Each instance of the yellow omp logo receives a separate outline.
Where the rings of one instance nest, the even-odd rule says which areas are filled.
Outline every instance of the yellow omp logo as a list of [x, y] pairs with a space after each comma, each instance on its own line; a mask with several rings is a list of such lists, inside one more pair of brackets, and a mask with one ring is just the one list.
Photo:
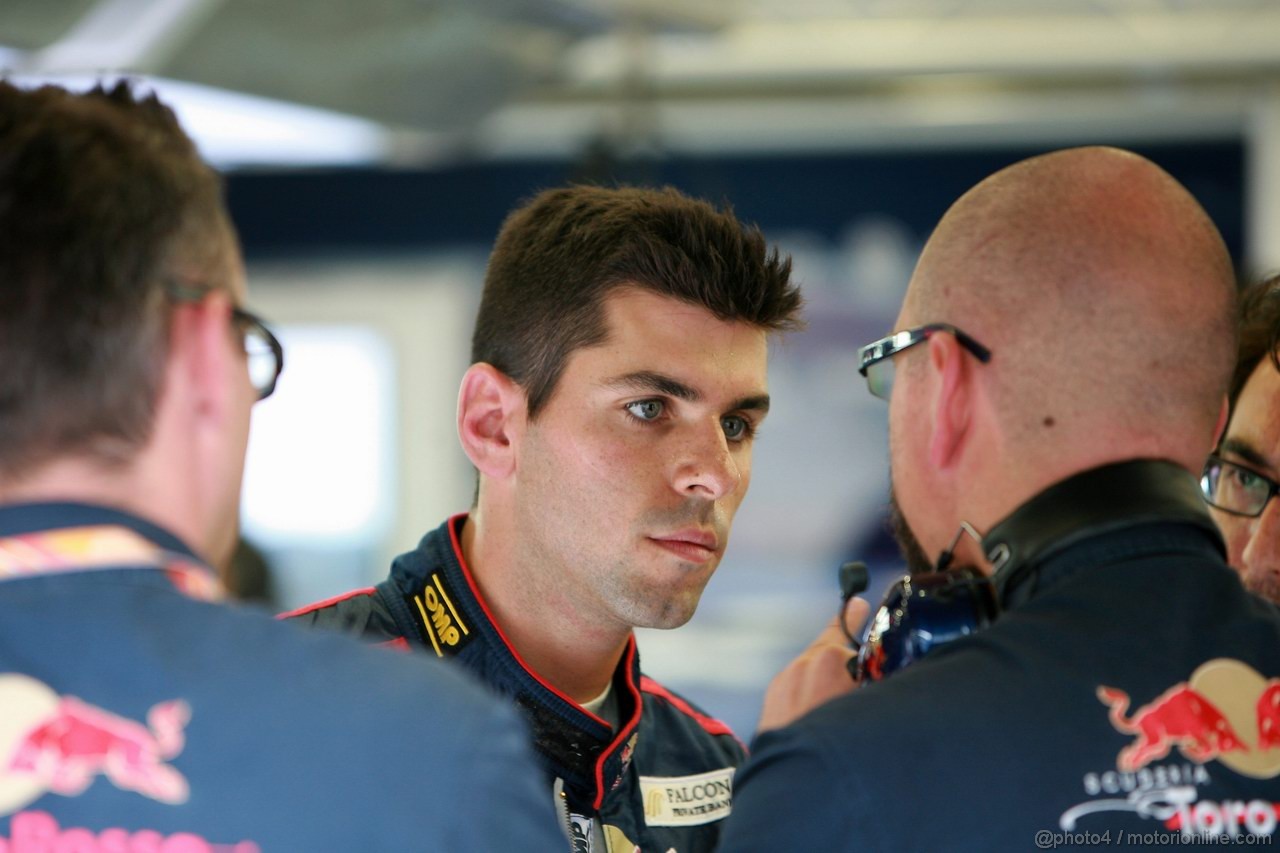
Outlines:
[[656, 818], [664, 814], [665, 798], [665, 793], [660, 789], [654, 788], [649, 791], [644, 801], [644, 811], [646, 818]]
[[421, 595], [413, 596], [413, 601], [417, 607], [422, 618], [423, 628], [437, 655], [443, 657], [442, 644], [452, 648], [458, 646], [464, 636], [469, 635], [469, 631], [446, 592], [438, 574], [433, 573], [430, 584], [425, 586]]

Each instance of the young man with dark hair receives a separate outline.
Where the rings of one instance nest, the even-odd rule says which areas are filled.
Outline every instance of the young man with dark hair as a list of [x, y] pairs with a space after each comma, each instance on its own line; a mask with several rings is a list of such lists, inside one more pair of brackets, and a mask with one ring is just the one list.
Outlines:
[[673, 191], [577, 187], [544, 192], [507, 219], [491, 255], [473, 341], [473, 363], [462, 379], [457, 422], [462, 445], [479, 473], [472, 512], [451, 518], [394, 563], [390, 578], [377, 587], [289, 614], [315, 624], [346, 629], [373, 641], [414, 647], [456, 660], [513, 700], [534, 727], [534, 741], [575, 850], [710, 851], [729, 809], [732, 775], [744, 752], [728, 728], [640, 673], [633, 627], [676, 627], [688, 621], [726, 546], [732, 519], [748, 487], [754, 433], [767, 412], [766, 350], [769, 333], [795, 327], [801, 298], [789, 280], [789, 262], [768, 251], [760, 233], [727, 213]]
[[[558, 849], [562, 846], [517, 717], [456, 672], [430, 662], [392, 658], [338, 638], [301, 634], [259, 613], [227, 608], [212, 566], [224, 563], [234, 546], [241, 477], [252, 405], [273, 390], [284, 356], [273, 335], [243, 306], [247, 284], [217, 177], [200, 159], [171, 112], [153, 97], [136, 98], [126, 84], [77, 96], [52, 86], [29, 92], [0, 81], [0, 602], [0, 850], [236, 850], [408, 850], [437, 845], [453, 850]], [[451, 737], [431, 742], [420, 733], [448, 724]], [[334, 678], [352, 692], [334, 695]], [[363, 697], [380, 696], [376, 714]]]
[[1229, 560], [1251, 591], [1280, 604], [1280, 502], [1273, 500], [1280, 488], [1280, 277], [1268, 278], [1246, 289], [1241, 307], [1241, 340], [1231, 388], [1232, 414], [1225, 434], [1214, 454], [1208, 460], [1200, 483], [1227, 544]]

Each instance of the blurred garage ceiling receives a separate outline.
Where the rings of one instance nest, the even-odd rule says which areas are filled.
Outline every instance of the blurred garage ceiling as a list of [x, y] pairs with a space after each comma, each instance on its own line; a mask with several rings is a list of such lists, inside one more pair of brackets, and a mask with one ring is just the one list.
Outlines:
[[122, 72], [181, 81], [310, 106], [371, 120], [383, 140], [376, 156], [388, 162], [419, 165], [459, 158], [573, 156], [595, 145], [620, 156], [639, 153], [833, 149], [1141, 138], [1239, 136], [1259, 99], [1275, 99], [1280, 79], [1280, 2], [1271, 0], [5, 0], [0, 3], [0, 66], [19, 79]]

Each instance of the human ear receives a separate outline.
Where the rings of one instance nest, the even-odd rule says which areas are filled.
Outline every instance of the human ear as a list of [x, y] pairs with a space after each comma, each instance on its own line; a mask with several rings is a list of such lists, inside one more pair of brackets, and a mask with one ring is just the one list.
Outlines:
[[516, 382], [493, 366], [483, 362], [472, 365], [464, 375], [460, 388], [457, 411], [457, 428], [460, 441], [469, 459], [481, 474], [495, 478], [505, 478], [514, 471], [516, 445], [525, 416], [526, 400], [523, 390]]
[[1230, 410], [1230, 403], [1228, 398], [1224, 395], [1215, 430], [1212, 447], [1216, 448], [1220, 445], [1229, 422]]
[[937, 470], [945, 470], [955, 465], [968, 437], [972, 413], [972, 364], [954, 337], [948, 334], [935, 334], [928, 339], [930, 367], [937, 376], [936, 391], [933, 403], [933, 422], [928, 451], [931, 465]]
[[178, 302], [173, 308], [170, 324], [168, 350], [169, 391], [179, 391], [189, 407], [188, 413], [197, 429], [211, 429], [214, 436], [220, 436], [226, 425], [232, 401], [233, 387], [227, 379], [235, 375], [233, 361], [235, 348], [230, 341], [230, 302], [226, 292], [215, 290], [200, 300]]

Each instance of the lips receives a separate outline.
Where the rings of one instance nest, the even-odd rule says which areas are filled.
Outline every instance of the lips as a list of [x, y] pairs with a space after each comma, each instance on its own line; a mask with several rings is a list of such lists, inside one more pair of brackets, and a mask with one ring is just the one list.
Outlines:
[[654, 543], [684, 559], [696, 562], [704, 562], [711, 559], [717, 554], [719, 549], [717, 537], [713, 532], [693, 528], [650, 538]]

